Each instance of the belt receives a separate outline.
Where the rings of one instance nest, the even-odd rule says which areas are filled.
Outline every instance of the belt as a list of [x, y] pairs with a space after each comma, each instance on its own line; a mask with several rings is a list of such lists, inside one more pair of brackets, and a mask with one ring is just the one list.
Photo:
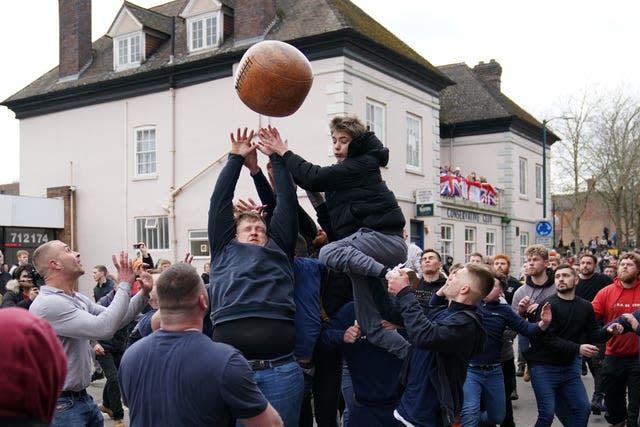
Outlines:
[[65, 398], [71, 398], [77, 400], [81, 399], [87, 396], [87, 394], [86, 389], [77, 392], [75, 391], [62, 391], [60, 397]]
[[479, 364], [470, 364], [469, 367], [472, 368], [483, 371], [489, 371], [502, 366], [499, 364], [487, 364], [483, 365]]
[[291, 354], [292, 355], [287, 355], [279, 358], [268, 360], [249, 360], [248, 362], [251, 369], [255, 371], [269, 369], [284, 365], [295, 361], [295, 357]]

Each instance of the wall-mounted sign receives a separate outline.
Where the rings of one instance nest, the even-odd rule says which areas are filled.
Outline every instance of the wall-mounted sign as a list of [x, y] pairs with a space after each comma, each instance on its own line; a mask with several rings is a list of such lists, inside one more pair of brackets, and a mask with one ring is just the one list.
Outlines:
[[416, 216], [420, 217], [433, 216], [434, 214], [434, 204], [432, 203], [427, 203], [425, 204], [417, 204], [416, 207]]
[[447, 208], [446, 211], [447, 218], [479, 223], [490, 224], [494, 224], [494, 217], [495, 219], [495, 223], [499, 224], [501, 219], [492, 215], [482, 214], [474, 212], [451, 208]]

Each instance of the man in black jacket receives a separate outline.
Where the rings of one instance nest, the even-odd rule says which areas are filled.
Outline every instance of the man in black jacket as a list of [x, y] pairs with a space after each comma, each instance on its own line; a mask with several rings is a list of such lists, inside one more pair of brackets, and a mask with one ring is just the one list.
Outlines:
[[[540, 306], [548, 302], [552, 310], [552, 321], [546, 333], [531, 339], [529, 349], [525, 351], [525, 356], [532, 372], [532, 384], [538, 408], [538, 419], [535, 426], [551, 426], [555, 413], [559, 408], [558, 415], [564, 425], [587, 426], [591, 408], [587, 393], [581, 378], [581, 357], [596, 357], [599, 350], [592, 342], [603, 342], [612, 336], [613, 326], [608, 330], [597, 326], [592, 305], [588, 301], [576, 296], [577, 275], [570, 265], [564, 263], [555, 270], [555, 286], [557, 293], [547, 298]], [[555, 402], [561, 402], [562, 406], [557, 408]], [[536, 313], [539, 319], [540, 307]], [[565, 423], [570, 418], [571, 422]]]

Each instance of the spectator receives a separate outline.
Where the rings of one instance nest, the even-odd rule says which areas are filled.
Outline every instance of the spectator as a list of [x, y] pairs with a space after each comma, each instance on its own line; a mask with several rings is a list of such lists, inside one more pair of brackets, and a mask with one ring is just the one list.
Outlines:
[[14, 279], [9, 281], [6, 286], [7, 291], [4, 296], [2, 303], [2, 307], [8, 307], [17, 306], [28, 310], [34, 300], [38, 296], [39, 288], [34, 284], [33, 273], [33, 267], [30, 265], [23, 265], [16, 268], [14, 274], [18, 279]]
[[186, 263], [178, 263], [168, 268], [158, 279], [156, 286], [162, 328], [132, 345], [123, 356], [119, 377], [125, 404], [130, 408], [131, 427], [162, 426], [227, 426], [236, 417], [245, 427], [260, 426], [282, 426], [282, 420], [260, 391], [253, 379], [250, 367], [239, 351], [228, 345], [214, 342], [202, 334], [203, 318], [208, 308], [208, 298], [203, 284], [195, 268]]
[[[625, 424], [632, 426], [636, 425], [638, 416], [638, 409], [640, 402], [640, 364], [638, 360], [638, 339], [630, 333], [614, 337], [607, 342], [601, 372], [602, 390], [606, 407], [605, 417], [609, 424], [616, 426]], [[618, 266], [618, 275], [613, 284], [607, 286], [598, 292], [592, 302], [596, 318], [606, 323], [613, 321], [626, 313], [632, 313], [640, 308], [640, 282], [638, 278], [640, 271], [640, 256], [632, 252], [621, 255]], [[627, 404], [627, 394], [629, 399]]]
[[25, 310], [14, 307], [0, 310], [0, 373], [0, 425], [6, 426], [43, 427], [50, 425], [56, 408], [56, 402], [64, 383], [67, 370], [67, 359], [63, 348], [55, 332], [49, 323]]
[[29, 252], [26, 250], [19, 250], [16, 252], [17, 264], [13, 264], [10, 269], [9, 272], [13, 277], [11, 278], [18, 279], [18, 277], [14, 275], [15, 269], [19, 266], [28, 265], [29, 263]]
[[[535, 313], [540, 303], [547, 297], [555, 294], [554, 279], [553, 271], [547, 267], [548, 255], [547, 249], [541, 245], [532, 245], [526, 248], [525, 253], [528, 262], [524, 265], [526, 276], [525, 285], [518, 288], [514, 295], [512, 303], [512, 308], [522, 316], [531, 322], [535, 321]], [[515, 376], [523, 376], [525, 381], [530, 381], [530, 374], [525, 368], [526, 363], [523, 356], [523, 352], [529, 347], [528, 339], [522, 335], [518, 335], [518, 368]]]
[[105, 265], [95, 265], [92, 271], [92, 275], [94, 280], [96, 284], [93, 290], [95, 303], [97, 302], [103, 297], [109, 293], [114, 287], [114, 283], [108, 275], [108, 271]]

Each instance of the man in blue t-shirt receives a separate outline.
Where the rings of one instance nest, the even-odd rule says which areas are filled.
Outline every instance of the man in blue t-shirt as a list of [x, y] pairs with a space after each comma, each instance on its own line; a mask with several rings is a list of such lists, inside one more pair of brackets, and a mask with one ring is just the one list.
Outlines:
[[195, 268], [185, 263], [178, 263], [168, 268], [158, 279], [156, 285], [162, 328], [134, 344], [124, 353], [119, 372], [119, 379], [124, 403], [129, 407], [131, 427], [159, 425], [201, 426], [206, 425], [227, 426], [236, 418], [246, 427], [259, 426], [283, 426], [280, 416], [267, 401], [253, 379], [253, 374], [246, 360], [237, 350], [228, 345], [214, 342], [201, 333], [204, 313], [208, 310], [208, 296], [203, 283]]

